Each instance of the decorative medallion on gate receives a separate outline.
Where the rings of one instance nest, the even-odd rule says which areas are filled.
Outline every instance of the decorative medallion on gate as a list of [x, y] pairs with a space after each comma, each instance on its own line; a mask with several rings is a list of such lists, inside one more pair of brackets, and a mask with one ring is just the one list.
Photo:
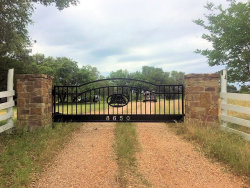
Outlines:
[[126, 96], [122, 94], [115, 94], [111, 95], [107, 98], [107, 102], [110, 106], [115, 107], [123, 107], [127, 105], [129, 101], [129, 98]]

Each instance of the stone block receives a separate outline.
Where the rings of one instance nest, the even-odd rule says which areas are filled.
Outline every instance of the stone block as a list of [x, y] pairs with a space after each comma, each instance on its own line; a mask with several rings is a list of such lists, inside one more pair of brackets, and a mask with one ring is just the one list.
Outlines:
[[209, 93], [201, 93], [200, 96], [200, 106], [203, 107], [209, 107], [211, 104], [211, 100], [212, 102], [211, 98], [211, 94]]
[[25, 85], [26, 91], [26, 92], [30, 93], [34, 91], [34, 87], [30, 85], [26, 86]]
[[42, 114], [42, 110], [44, 109], [41, 108], [30, 108], [30, 113], [28, 114], [33, 115], [41, 115]]
[[43, 98], [40, 96], [36, 96], [31, 98], [31, 103], [43, 103]]
[[200, 103], [200, 102], [195, 101], [197, 102], [191, 101], [190, 104], [191, 109], [193, 107], [200, 107], [201, 106]]
[[215, 87], [207, 87], [206, 86], [205, 91], [215, 91]]
[[218, 107], [214, 107], [216, 108], [211, 108], [207, 110], [207, 114], [209, 115], [216, 116], [218, 115], [219, 111]]

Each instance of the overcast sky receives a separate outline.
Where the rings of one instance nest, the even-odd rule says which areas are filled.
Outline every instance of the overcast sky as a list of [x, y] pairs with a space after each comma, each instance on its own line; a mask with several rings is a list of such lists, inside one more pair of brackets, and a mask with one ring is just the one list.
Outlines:
[[[138, 70], [144, 65], [160, 67], [165, 71], [179, 70], [188, 73], [205, 73], [214, 72], [222, 69], [222, 67], [209, 67], [206, 58], [193, 52], [198, 48], [202, 49], [210, 47], [210, 44], [201, 38], [201, 34], [205, 31], [191, 21], [202, 17], [206, 10], [204, 6], [208, 0], [104, 0], [81, 0], [79, 5], [68, 8], [61, 11], [52, 6], [48, 7], [38, 5], [33, 15], [34, 24], [29, 27], [29, 31], [32, 39], [38, 41], [33, 46], [33, 53], [43, 53], [47, 56], [59, 57], [60, 56], [65, 56], [77, 61], [80, 67], [88, 64], [97, 67], [100, 72], [105, 75], [112, 71], [120, 69], [126, 69], [131, 72]], [[216, 4], [220, 3], [226, 5], [226, 0], [215, 0]]]

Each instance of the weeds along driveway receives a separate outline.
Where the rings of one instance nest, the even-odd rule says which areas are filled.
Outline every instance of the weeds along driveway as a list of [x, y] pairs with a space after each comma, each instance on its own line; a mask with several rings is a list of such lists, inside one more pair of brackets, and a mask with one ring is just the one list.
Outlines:
[[118, 184], [116, 180], [117, 170], [117, 166], [113, 149], [114, 134], [113, 131], [115, 124], [107, 123], [85, 123], [78, 132], [74, 134], [72, 139], [68, 145], [63, 149], [55, 159], [51, 165], [42, 173], [41, 177], [37, 177], [38, 180], [30, 187], [45, 187], [49, 188], [76, 187], [82, 187], [86, 188], [91, 187], [119, 187], [119, 182]]
[[241, 179], [223, 171], [225, 171], [221, 165], [213, 163], [202, 155], [202, 153], [197, 151], [192, 144], [183, 140], [170, 131], [164, 123], [137, 123], [137, 134], [139, 143], [141, 147], [141, 151], [137, 153], [138, 168], [142, 175], [151, 183], [152, 187], [187, 188], [191, 187], [204, 188], [235, 188], [244, 187], [243, 181]]

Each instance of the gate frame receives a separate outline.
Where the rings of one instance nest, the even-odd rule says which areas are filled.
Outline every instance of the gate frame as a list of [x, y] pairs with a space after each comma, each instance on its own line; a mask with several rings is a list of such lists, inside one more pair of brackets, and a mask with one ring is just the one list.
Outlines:
[[[53, 121], [56, 122], [174, 122], [183, 122], [185, 117], [184, 106], [184, 101], [185, 89], [183, 84], [155, 84], [147, 81], [135, 79], [127, 78], [108, 78], [106, 79], [101, 79], [81, 84], [82, 85], [72, 86], [68, 85], [64, 86], [54, 86], [52, 91], [53, 97]], [[77, 98], [84, 93], [88, 92], [90, 90], [85, 90], [84, 92], [80, 93], [77, 92], [77, 88], [88, 85], [93, 83], [105, 81], [112, 81], [114, 80], [121, 80], [139, 82], [143, 83], [148, 84], [157, 88], [160, 91], [155, 93], [159, 95], [159, 97], [164, 94], [164, 101], [167, 94], [175, 96], [178, 94], [178, 98], [181, 94], [181, 113], [175, 114], [166, 114], [164, 109], [164, 114], [109, 114], [111, 113], [105, 114], [94, 114], [96, 115], [90, 114], [91, 115], [83, 114], [79, 115], [79, 114], [63, 114], [56, 111], [56, 91], [60, 88], [67, 88], [67, 95], [69, 95], [68, 88], [76, 88], [76, 100], [75, 104], [77, 107], [78, 103]], [[120, 87], [128, 87], [131, 91], [133, 87], [134, 88], [139, 89], [144, 89], [133, 86], [115, 85], [117, 86], [108, 86], [96, 88], [91, 89], [90, 91], [103, 88], [115, 87], [119, 88]], [[164, 92], [166, 86], [169, 87], [169, 93], [161, 93], [160, 89], [164, 86]], [[172, 86], [174, 89], [178, 86], [178, 93], [170, 92]], [[181, 88], [181, 93], [179, 92], [179, 88]], [[150, 102], [150, 109], [151, 107], [151, 100]], [[67, 105], [69, 102], [67, 99]], [[169, 102], [170, 100], [172, 98], [169, 98]], [[132, 90], [130, 93], [132, 94]], [[160, 103], [159, 108], [160, 110]], [[177, 109], [180, 110], [180, 108]], [[90, 95], [91, 97], [91, 92]], [[77, 113], [77, 109], [76, 112]]]

